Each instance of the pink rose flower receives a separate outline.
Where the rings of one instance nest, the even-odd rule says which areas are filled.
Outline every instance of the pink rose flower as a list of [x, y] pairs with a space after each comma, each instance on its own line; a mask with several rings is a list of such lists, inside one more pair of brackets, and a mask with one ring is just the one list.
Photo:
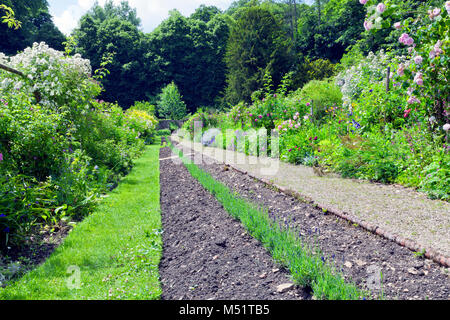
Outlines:
[[379, 13], [383, 13], [385, 11], [386, 7], [387, 6], [383, 3], [379, 3], [377, 6], [377, 10]]
[[401, 23], [400, 22], [396, 22], [395, 24], [394, 22], [394, 28], [398, 30], [401, 29]]
[[434, 46], [434, 51], [436, 52], [436, 56], [438, 56], [443, 53], [443, 50], [441, 48], [442, 43], [439, 39], [436, 44]]
[[397, 71], [397, 75], [402, 76], [404, 75], [405, 66], [402, 64], [401, 65], [400, 63], [399, 68]]
[[437, 8], [436, 8], [432, 10], [428, 10], [428, 15], [431, 20], [432, 20], [436, 17], [440, 15], [441, 11], [441, 9]]
[[405, 44], [406, 39], [409, 38], [409, 35], [405, 33], [404, 33], [399, 37], [398, 41], [399, 39], [399, 42]]
[[408, 104], [420, 103], [420, 99], [419, 101], [415, 96], [411, 96], [408, 100], [408, 102], [407, 100]]
[[423, 58], [419, 55], [420, 56], [416, 56], [414, 59], [414, 62], [417, 64], [421, 64], [423, 62]]
[[0, 162], [3, 161], [3, 155], [4, 154], [0, 153]]
[[414, 39], [409, 36], [408, 34], [404, 33], [400, 36], [399, 41], [399, 42], [404, 43], [402, 44], [408, 45], [410, 46], [414, 44]]
[[368, 31], [372, 29], [373, 27], [373, 23], [370, 21], [364, 21], [364, 24], [363, 24], [366, 31]]
[[360, 4], [365, 5], [366, 4], [368, 0], [359, 0]]
[[436, 57], [436, 53], [434, 49], [432, 49], [429, 54], [429, 58], [432, 59], [434, 59]]
[[423, 84], [423, 79], [422, 78], [419, 78], [415, 79], [415, 81], [417, 85], [422, 86]]
[[450, 1], [448, 1], [445, 3], [445, 7], [446, 9], [448, 14], [450, 15]]

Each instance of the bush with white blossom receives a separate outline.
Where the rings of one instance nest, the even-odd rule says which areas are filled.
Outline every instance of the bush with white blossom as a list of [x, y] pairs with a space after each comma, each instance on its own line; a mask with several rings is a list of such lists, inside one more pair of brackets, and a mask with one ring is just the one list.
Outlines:
[[98, 83], [91, 78], [92, 69], [89, 60], [84, 59], [78, 54], [72, 56], [65, 56], [63, 52], [57, 51], [51, 48], [43, 42], [39, 43], [34, 43], [32, 47], [27, 48], [22, 52], [14, 56], [9, 57], [0, 52], [0, 63], [21, 72], [24, 76], [3, 72], [0, 75], [0, 89], [3, 91], [20, 91], [32, 96], [36, 91], [40, 94], [42, 101], [39, 103], [55, 108], [74, 107], [79, 108], [85, 106], [92, 98], [100, 93], [101, 89]]
[[391, 58], [382, 50], [376, 53], [370, 52], [364, 60], [346, 70], [339, 73], [335, 78], [336, 84], [340, 86], [343, 97], [344, 106], [350, 107], [353, 99], [357, 98], [368, 85], [370, 83], [381, 82], [385, 79], [387, 67], [390, 65]]

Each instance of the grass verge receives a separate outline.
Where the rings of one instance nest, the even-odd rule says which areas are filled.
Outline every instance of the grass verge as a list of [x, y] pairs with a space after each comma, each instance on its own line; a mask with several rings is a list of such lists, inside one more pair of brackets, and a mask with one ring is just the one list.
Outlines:
[[121, 299], [159, 299], [161, 292], [159, 281], [158, 267], [162, 252], [159, 171], [159, 144], [147, 147], [142, 157], [136, 161], [132, 171], [109, 196], [101, 202], [96, 211], [73, 229], [72, 231], [46, 262], [6, 288], [0, 290], [0, 300], [26, 299], [37, 300], [54, 300], [91, 299], [98, 300]]
[[352, 283], [347, 283], [341, 273], [337, 271], [335, 267], [327, 263], [325, 258], [317, 248], [313, 248], [299, 237], [298, 231], [283, 226], [284, 224], [274, 221], [269, 216], [267, 210], [257, 207], [232, 193], [228, 187], [214, 179], [211, 175], [202, 170], [189, 159], [184, 156], [182, 151], [174, 147], [172, 143], [167, 139], [172, 150], [179, 155], [190, 174], [202, 184], [207, 190], [213, 194], [231, 216], [241, 221], [250, 234], [261, 242], [271, 254], [274, 260], [285, 266], [291, 272], [294, 282], [301, 286], [310, 288], [317, 299], [341, 300], [364, 299], [370, 294], [361, 290]]

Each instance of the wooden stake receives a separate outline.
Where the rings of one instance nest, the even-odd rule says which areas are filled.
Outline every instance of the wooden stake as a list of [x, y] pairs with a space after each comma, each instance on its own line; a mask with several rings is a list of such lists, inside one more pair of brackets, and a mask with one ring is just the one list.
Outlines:
[[386, 85], [386, 92], [389, 92], [390, 88], [390, 67], [388, 67], [387, 70]]

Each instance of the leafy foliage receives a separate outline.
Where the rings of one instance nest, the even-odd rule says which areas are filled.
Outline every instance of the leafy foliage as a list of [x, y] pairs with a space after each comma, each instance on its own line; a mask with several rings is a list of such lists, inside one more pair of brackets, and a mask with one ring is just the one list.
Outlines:
[[226, 93], [228, 101], [235, 104], [241, 101], [250, 102], [251, 94], [260, 88], [263, 83], [264, 75], [268, 72], [271, 76], [275, 85], [279, 84], [281, 80], [280, 75], [287, 71], [286, 65], [289, 47], [286, 36], [283, 32], [280, 21], [277, 21], [270, 11], [257, 6], [247, 8], [241, 12], [240, 17], [232, 28], [227, 46], [226, 60], [228, 69], [227, 80], [227, 89]]
[[182, 99], [182, 98], [175, 83], [172, 82], [163, 89], [158, 102], [158, 113], [161, 118], [169, 119], [174, 120], [180, 120], [184, 118], [187, 114], [186, 106]]

